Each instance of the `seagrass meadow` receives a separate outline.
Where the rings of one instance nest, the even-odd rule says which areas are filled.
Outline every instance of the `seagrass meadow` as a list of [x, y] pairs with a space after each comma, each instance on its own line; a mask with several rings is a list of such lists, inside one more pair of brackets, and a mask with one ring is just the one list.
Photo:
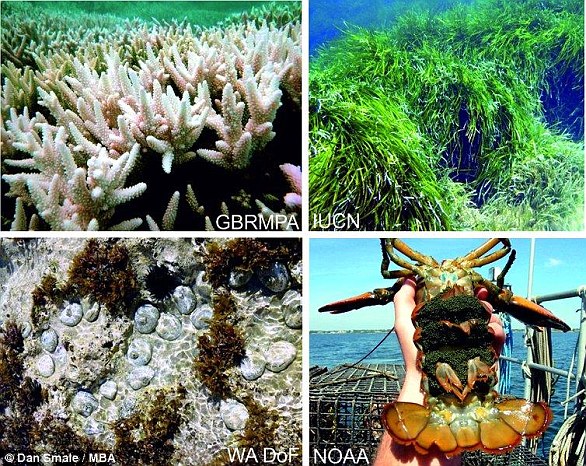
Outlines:
[[327, 215], [360, 216], [360, 230], [582, 230], [584, 226], [584, 59], [584, 39], [583, 4], [581, 0], [478, 0], [431, 12], [420, 8], [394, 17], [385, 28], [347, 25], [339, 38], [321, 45], [310, 58], [309, 102], [310, 122], [309, 184], [310, 194], [310, 218]]
[[231, 215], [251, 216], [264, 225], [293, 229], [301, 223], [301, 2], [118, 2], [38, 2], [2, 1], [1, 44], [2, 94], [1, 98], [2, 230], [211, 230], [221, 228], [217, 219]]

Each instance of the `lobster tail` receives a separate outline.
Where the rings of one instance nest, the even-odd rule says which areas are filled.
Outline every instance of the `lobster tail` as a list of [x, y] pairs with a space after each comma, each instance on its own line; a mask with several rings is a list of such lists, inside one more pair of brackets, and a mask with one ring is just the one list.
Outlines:
[[504, 453], [519, 445], [523, 437], [533, 438], [542, 434], [550, 423], [552, 416], [550, 408], [544, 402], [534, 403], [521, 399], [508, 399], [495, 402], [491, 394], [483, 401], [473, 394], [461, 402], [451, 395], [443, 395], [437, 399], [429, 400], [429, 407], [407, 402], [396, 402], [388, 404], [383, 411], [382, 422], [388, 433], [400, 444], [411, 445], [421, 454], [427, 454], [433, 447], [448, 456], [454, 456], [465, 450], [479, 449], [489, 453]]

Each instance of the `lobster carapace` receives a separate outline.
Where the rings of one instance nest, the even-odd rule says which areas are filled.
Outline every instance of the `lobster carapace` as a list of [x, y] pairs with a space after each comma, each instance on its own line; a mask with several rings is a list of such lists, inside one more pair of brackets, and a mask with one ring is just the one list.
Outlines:
[[[318, 311], [338, 314], [367, 306], [389, 304], [408, 276], [416, 279], [416, 305], [411, 316], [415, 327], [414, 342], [418, 350], [417, 363], [422, 372], [422, 390], [425, 394], [424, 405], [397, 401], [384, 406], [382, 422], [389, 434], [399, 443], [414, 446], [417, 451], [424, 454], [436, 448], [448, 456], [456, 455], [463, 451], [479, 449], [492, 453], [507, 452], [519, 444], [523, 437], [538, 437], [544, 432], [552, 418], [551, 409], [543, 402], [534, 403], [521, 399], [500, 397], [496, 391], [498, 356], [493, 346], [493, 331], [489, 324], [492, 312], [491, 307], [476, 297], [480, 289], [483, 298], [499, 311], [506, 312], [529, 325], [550, 327], [566, 331], [570, 328], [549, 311], [535, 303], [515, 295], [504, 287], [504, 278], [516, 257], [508, 239], [491, 239], [463, 257], [438, 263], [435, 259], [415, 251], [398, 239], [381, 240], [382, 255], [381, 272], [384, 278], [399, 279], [392, 287], [379, 289], [324, 306]], [[497, 261], [508, 255], [508, 261], [494, 284], [472, 269]], [[398, 270], [389, 270], [391, 261], [402, 268]], [[395, 251], [399, 251], [415, 263], [398, 256]], [[500, 248], [491, 252], [500, 243]]]

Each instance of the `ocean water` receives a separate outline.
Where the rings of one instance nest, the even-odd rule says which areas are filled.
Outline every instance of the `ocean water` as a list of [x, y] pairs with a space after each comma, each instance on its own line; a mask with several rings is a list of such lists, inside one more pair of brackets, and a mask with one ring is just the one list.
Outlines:
[[309, 44], [310, 54], [317, 52], [319, 47], [339, 37], [342, 31], [349, 27], [356, 26], [371, 28], [383, 27], [393, 23], [398, 16], [414, 8], [419, 8], [436, 13], [444, 11], [458, 3], [470, 3], [474, 0], [459, 1], [455, 0], [310, 0], [309, 5]]
[[116, 16], [122, 19], [140, 18], [147, 21], [153, 19], [164, 21], [180, 20], [185, 18], [193, 24], [204, 26], [210, 26], [232, 14], [248, 11], [255, 6], [260, 7], [271, 2], [236, 1], [130, 1], [38, 1], [33, 2], [26, 2], [32, 16], [35, 11], [60, 13], [65, 12], [69, 15], [83, 14], [104, 15]]
[[[310, 368], [314, 365], [332, 367], [344, 363], [354, 363], [358, 361], [380, 342], [386, 334], [382, 332], [371, 332], [367, 333], [310, 333]], [[550, 446], [553, 439], [563, 422], [564, 408], [560, 403], [565, 399], [567, 378], [559, 377], [554, 386], [554, 393], [550, 405], [554, 415], [552, 423], [543, 437], [543, 442], [539, 445], [538, 455], [547, 458]], [[559, 332], [552, 333], [554, 363], [557, 368], [568, 371], [577, 342], [578, 332], [563, 333]], [[385, 341], [364, 363], [389, 363], [402, 364], [403, 360], [395, 334], [391, 334]], [[511, 368], [511, 394], [518, 397], [523, 397], [524, 379], [519, 365], [513, 364]], [[513, 349], [512, 354], [513, 358], [525, 359], [526, 351], [523, 341], [523, 333], [516, 330], [513, 334]], [[573, 404], [569, 405], [568, 415], [572, 413]], [[572, 382], [571, 389], [576, 385]]]

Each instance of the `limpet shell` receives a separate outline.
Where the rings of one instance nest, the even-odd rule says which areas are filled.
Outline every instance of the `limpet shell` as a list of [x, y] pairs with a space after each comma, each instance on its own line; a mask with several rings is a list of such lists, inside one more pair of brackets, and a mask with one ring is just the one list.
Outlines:
[[182, 324], [178, 318], [171, 314], [165, 313], [159, 319], [156, 329], [157, 334], [162, 338], [166, 340], [171, 341], [176, 340], [181, 335], [182, 331]]
[[212, 289], [211, 285], [205, 280], [205, 271], [198, 272], [195, 282], [195, 291], [204, 301], [209, 302], [211, 297]]
[[130, 344], [128, 348], [127, 354], [127, 358], [130, 363], [135, 366], [143, 366], [147, 365], [150, 361], [152, 356], [152, 350], [151, 346], [149, 342], [145, 340], [136, 338]]
[[266, 288], [276, 293], [284, 291], [289, 286], [289, 274], [286, 267], [281, 263], [275, 262], [269, 266], [258, 271], [258, 275], [261, 282]]
[[21, 334], [23, 338], [24, 339], [28, 338], [32, 331], [32, 325], [30, 322], [26, 321], [22, 324], [21, 330]]
[[94, 322], [98, 319], [100, 312], [100, 305], [97, 303], [95, 303], [85, 311], [84, 315], [84, 319], [89, 322]]
[[255, 351], [247, 350], [246, 355], [242, 360], [239, 368], [242, 375], [245, 379], [251, 381], [260, 378], [263, 374], [265, 370], [266, 362], [262, 354]]
[[233, 400], [229, 400], [225, 402], [222, 400], [220, 408], [220, 415], [227, 428], [233, 431], [236, 430], [243, 430], [249, 417], [248, 411], [245, 405]]
[[266, 361], [266, 368], [273, 372], [280, 372], [287, 368], [296, 358], [297, 352], [296, 346], [287, 341], [279, 341], [270, 345], [268, 349], [264, 353]]
[[153, 332], [157, 326], [159, 320], [160, 314], [157, 308], [149, 304], [145, 304], [137, 309], [135, 313], [134, 320], [135, 327], [137, 331], [144, 334], [148, 334]]
[[153, 369], [147, 366], [142, 366], [144, 367], [139, 367], [131, 371], [127, 379], [129, 386], [136, 391], [149, 385], [155, 373]]
[[247, 284], [251, 278], [254, 273], [250, 270], [239, 268], [234, 268], [230, 273], [228, 283], [230, 287], [235, 289], [240, 288]]
[[37, 369], [39, 374], [44, 377], [49, 377], [54, 374], [55, 370], [55, 366], [53, 358], [50, 355], [46, 354], [41, 356], [37, 362]]
[[54, 352], [58, 344], [59, 340], [58, 335], [54, 329], [48, 329], [43, 332], [40, 337], [40, 343], [43, 348], [50, 353]]
[[107, 381], [100, 386], [99, 391], [101, 395], [110, 400], [114, 400], [116, 396], [117, 392], [117, 384], [113, 381], [109, 380], [111, 381]]
[[205, 329], [209, 327], [209, 321], [213, 315], [213, 311], [211, 307], [207, 304], [202, 305], [197, 307], [191, 316], [191, 321], [194, 327], [198, 329]]
[[73, 411], [85, 417], [89, 417], [98, 407], [98, 401], [91, 393], [83, 391], [79, 391], [74, 397], [71, 404]]
[[302, 313], [301, 296], [297, 291], [290, 290], [285, 293], [282, 299], [283, 314], [285, 323], [289, 328], [296, 329], [302, 328]]
[[178, 286], [173, 292], [172, 299], [177, 309], [180, 313], [185, 315], [190, 314], [194, 310], [195, 304], [195, 296], [193, 292], [189, 287], [183, 286]]
[[72, 327], [76, 326], [81, 320], [83, 316], [83, 311], [82, 306], [78, 303], [68, 303], [65, 307], [61, 312], [59, 318], [62, 323], [67, 326]]

